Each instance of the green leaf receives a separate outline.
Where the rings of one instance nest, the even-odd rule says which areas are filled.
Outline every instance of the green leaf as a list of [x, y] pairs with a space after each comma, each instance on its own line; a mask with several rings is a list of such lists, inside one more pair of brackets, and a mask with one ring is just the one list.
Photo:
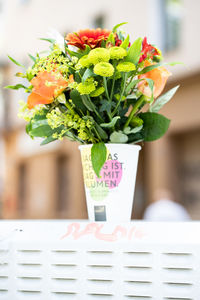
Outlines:
[[167, 92], [158, 98], [156, 100], [152, 106], [151, 105], [149, 110], [150, 112], [154, 112], [156, 113], [172, 98], [178, 89], [180, 85], [177, 86], [171, 89]]
[[125, 49], [126, 50], [129, 45], [129, 36], [128, 34], [125, 40], [124, 40], [120, 46], [121, 47]]
[[113, 43], [111, 44], [115, 45], [115, 38], [113, 32], [111, 32], [110, 35], [109, 35], [107, 40], [106, 41], [106, 45], [109, 43]]
[[137, 143], [143, 141], [144, 140], [141, 130], [140, 132], [134, 134], [130, 134], [128, 137], [129, 139], [128, 138], [128, 143]]
[[31, 120], [26, 126], [26, 133], [29, 134], [29, 133], [32, 129], [32, 127]]
[[168, 129], [169, 128], [170, 120], [163, 116], [163, 115], [155, 113], [147, 112], [148, 113], [143, 113], [139, 114], [139, 117], [144, 121], [142, 130], [144, 137], [144, 141], [153, 141], [158, 139], [164, 135]]
[[111, 143], [125, 143], [129, 140], [128, 139], [127, 135], [121, 132], [114, 131], [110, 136], [110, 139]]
[[40, 145], [45, 145], [56, 140], [58, 139], [56, 139], [51, 136], [48, 137], [42, 141]]
[[4, 87], [4, 88], [13, 89], [17, 90], [21, 88], [26, 89], [27, 89], [27, 87], [21, 84], [17, 84], [13, 86], [9, 85]]
[[128, 94], [128, 92], [136, 86], [142, 79], [136, 79], [138, 80], [134, 80], [130, 82], [127, 86], [125, 93]]
[[121, 23], [120, 23], [114, 26], [112, 30], [113, 33], [115, 33], [120, 26], [121, 28], [121, 26], [126, 24], [129, 22], [123, 22]]
[[129, 126], [124, 129], [124, 133], [128, 135], [130, 134], [139, 132], [143, 127], [143, 125], [133, 128], [129, 127]]
[[107, 134], [98, 124], [98, 123], [95, 122], [95, 127], [102, 140], [107, 140], [108, 139], [108, 135]]
[[28, 55], [33, 62], [35, 63], [36, 62], [36, 58], [30, 54], [28, 54]]
[[70, 97], [72, 100], [72, 101], [76, 108], [80, 110], [84, 113], [86, 113], [86, 108], [84, 104], [83, 103], [82, 98], [78, 91], [76, 90], [72, 90], [70, 93]]
[[148, 72], [159, 67], [164, 65], [164, 63], [156, 63], [158, 64], [154, 64], [146, 67], [142, 70], [138, 73], [140, 74], [143, 74]]
[[100, 110], [99, 111], [101, 112], [105, 111], [110, 112], [111, 110], [112, 104], [114, 104], [114, 102], [111, 102], [105, 99], [103, 99], [99, 102], [101, 103]]
[[71, 50], [68, 49], [70, 48], [65, 47], [66, 52], [68, 52], [69, 53], [71, 57], [75, 56], [79, 58], [79, 60], [82, 56], [83, 55], [77, 52], [75, 52]]
[[112, 120], [112, 121], [108, 123], [104, 123], [100, 124], [100, 126], [106, 128], [110, 128], [114, 127], [116, 123], [118, 120], [119, 118], [120, 120], [120, 116], [115, 116]]
[[94, 74], [92, 69], [89, 68], [88, 67], [84, 73], [83, 77], [82, 78], [82, 82], [84, 83], [89, 77], [93, 77], [97, 75], [95, 74]]
[[47, 38], [38, 38], [41, 40], [49, 42], [52, 44], [54, 44], [55, 43], [55, 39]]
[[148, 72], [161, 66], [168, 65], [173, 66], [179, 64], [184, 64], [180, 62], [163, 63], [161, 63], [163, 62], [155, 64], [154, 64], [146, 67], [137, 74], [143, 74]]
[[141, 54], [141, 50], [142, 44], [143, 39], [142, 38], [138, 38], [138, 39], [134, 41], [134, 42], [130, 47], [128, 51], [128, 53], [125, 59], [125, 61], [129, 61], [135, 64], [136, 66], [138, 62]]
[[44, 126], [40, 126], [35, 128], [30, 131], [30, 135], [36, 137], [49, 137], [53, 132], [52, 128], [48, 125], [42, 125]]
[[105, 144], [102, 142], [101, 142], [97, 144], [93, 144], [93, 145], [91, 149], [91, 159], [93, 168], [98, 178], [100, 178], [100, 172], [103, 166], [106, 161], [107, 151]]
[[88, 54], [91, 50], [91, 48], [87, 45], [85, 45], [85, 47], [84, 51], [81, 51], [81, 55], [83, 56]]
[[8, 56], [8, 57], [12, 62], [21, 67], [25, 68], [26, 67], [15, 60], [15, 59], [10, 56]]
[[95, 107], [95, 105], [91, 102], [89, 100], [87, 97], [88, 96], [82, 95], [81, 94], [82, 101], [86, 108], [90, 111], [94, 111]]

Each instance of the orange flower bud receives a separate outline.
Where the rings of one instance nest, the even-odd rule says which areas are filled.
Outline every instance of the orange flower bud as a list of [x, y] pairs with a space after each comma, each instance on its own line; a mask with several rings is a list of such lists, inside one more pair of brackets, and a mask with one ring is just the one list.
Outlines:
[[[158, 67], [144, 74], [138, 76], [138, 79], [146, 78], [151, 79], [154, 81], [154, 98], [157, 98], [162, 92], [166, 84], [168, 77], [172, 74], [164, 67]], [[144, 80], [138, 83], [138, 90], [146, 96], [149, 97], [151, 97], [151, 91], [149, 87], [147, 82]], [[144, 64], [146, 68], [148, 66], [149, 66], [153, 64], [146, 60]]]

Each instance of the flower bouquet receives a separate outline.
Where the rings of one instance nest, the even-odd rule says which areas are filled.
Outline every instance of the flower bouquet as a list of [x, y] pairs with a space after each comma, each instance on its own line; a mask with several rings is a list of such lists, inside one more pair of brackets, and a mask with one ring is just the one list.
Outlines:
[[[137, 157], [140, 146], [135, 146], [135, 153], [130, 152], [133, 146], [128, 145], [128, 152], [125, 151], [125, 144], [135, 144], [139, 142], [156, 140], [165, 134], [169, 126], [170, 120], [158, 113], [162, 106], [168, 102], [177, 90], [178, 86], [159, 97], [171, 73], [163, 65], [161, 51], [156, 47], [148, 43], [146, 38], [140, 37], [131, 43], [128, 36], [119, 27], [126, 23], [122, 23], [115, 26], [112, 31], [103, 29], [88, 29], [70, 33], [64, 38], [57, 34], [56, 38], [42, 39], [50, 42], [50, 49], [47, 55], [43, 56], [38, 55], [34, 56], [29, 55], [34, 64], [22, 73], [20, 72], [15, 75], [27, 79], [29, 85], [25, 86], [21, 84], [6, 87], [13, 89], [23, 88], [28, 95], [27, 103], [20, 101], [19, 116], [27, 120], [26, 131], [32, 138], [38, 137], [43, 138], [41, 146], [56, 140], [61, 140], [65, 137], [72, 141], [76, 141], [82, 145], [90, 145], [81, 147], [81, 151], [86, 191], [86, 195], [94, 201], [105, 201], [93, 206], [94, 211], [89, 212], [90, 218], [105, 220], [105, 202], [110, 192], [116, 190], [111, 198], [117, 198], [119, 184], [122, 179], [122, 172], [125, 179], [123, 190], [130, 189], [132, 194], [129, 198], [133, 199], [134, 179], [128, 185], [127, 181], [130, 176], [128, 166], [137, 168]], [[117, 204], [117, 199], [114, 204], [120, 214], [124, 207]], [[123, 152], [128, 161], [126, 166], [121, 156]], [[19, 62], [9, 57], [17, 65], [23, 67]], [[129, 204], [129, 211], [128, 216], [132, 212]], [[114, 146], [118, 147], [113, 150]]]

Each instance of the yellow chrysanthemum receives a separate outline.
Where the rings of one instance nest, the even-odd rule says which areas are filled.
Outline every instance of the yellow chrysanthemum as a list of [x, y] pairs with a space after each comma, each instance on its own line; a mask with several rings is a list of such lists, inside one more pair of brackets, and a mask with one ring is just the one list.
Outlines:
[[102, 48], [96, 48], [92, 50], [91, 50], [88, 55], [88, 60], [91, 64], [95, 65], [100, 62], [108, 62], [110, 58], [110, 54], [108, 49]]
[[113, 75], [114, 71], [114, 66], [113, 68], [112, 64], [105, 62], [101, 62], [99, 63], [94, 66], [93, 72], [98, 75], [105, 77], [109, 77]]
[[89, 95], [92, 97], [97, 97], [102, 94], [104, 93], [105, 89], [104, 87], [100, 87], [98, 88]]
[[135, 66], [133, 63], [129, 62], [122, 62], [117, 65], [117, 70], [120, 72], [127, 72], [134, 71], [136, 67]]
[[116, 47], [111, 47], [109, 50], [110, 54], [110, 58], [113, 59], [117, 59], [115, 60], [123, 59], [126, 55], [127, 57], [127, 52], [124, 48], [115, 46]]

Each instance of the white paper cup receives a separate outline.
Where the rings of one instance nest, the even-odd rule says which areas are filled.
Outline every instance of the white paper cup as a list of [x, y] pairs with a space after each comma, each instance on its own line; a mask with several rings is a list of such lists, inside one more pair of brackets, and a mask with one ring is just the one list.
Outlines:
[[98, 178], [94, 172], [91, 161], [91, 149], [92, 145], [88, 145], [78, 146], [81, 152], [81, 156], [85, 189], [88, 213], [89, 221], [114, 221], [123, 222], [130, 221], [132, 209], [138, 161], [139, 152], [141, 148], [139, 145], [119, 144], [106, 144], [107, 150], [107, 160], [102, 168], [101, 173], [100, 171], [101, 178]]

